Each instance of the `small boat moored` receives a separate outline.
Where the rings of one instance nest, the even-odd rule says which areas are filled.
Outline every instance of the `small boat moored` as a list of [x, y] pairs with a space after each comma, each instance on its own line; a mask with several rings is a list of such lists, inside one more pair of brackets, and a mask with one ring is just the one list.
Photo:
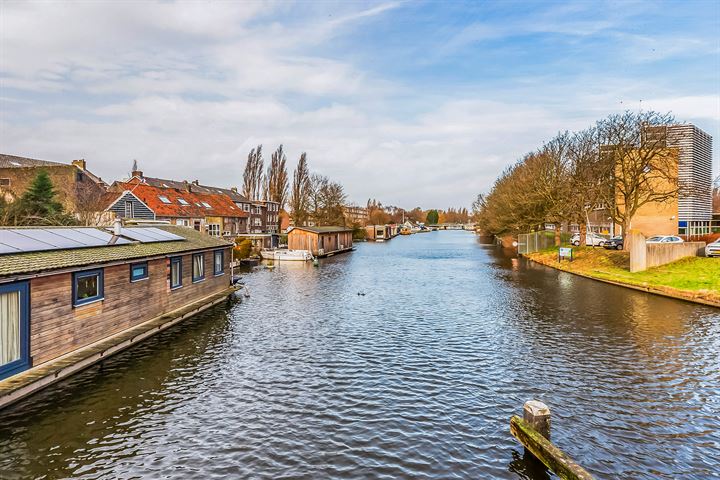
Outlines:
[[277, 249], [275, 250], [263, 250], [260, 252], [263, 259], [268, 260], [281, 261], [308, 261], [313, 259], [313, 255], [307, 250], [299, 250]]

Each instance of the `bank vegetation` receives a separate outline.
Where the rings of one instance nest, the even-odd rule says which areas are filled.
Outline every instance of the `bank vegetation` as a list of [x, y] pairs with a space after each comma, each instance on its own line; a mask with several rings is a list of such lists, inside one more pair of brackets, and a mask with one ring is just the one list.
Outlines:
[[652, 111], [644, 112], [627, 112], [611, 115], [584, 130], [574, 132], [566, 131], [560, 133], [504, 170], [487, 194], [479, 194], [473, 205], [473, 213], [476, 221], [488, 234], [502, 236], [538, 230], [545, 223], [554, 223], [556, 244], [559, 244], [561, 224], [575, 224], [579, 226], [583, 244], [591, 212], [601, 209], [607, 212], [609, 219], [627, 232], [633, 217], [644, 204], [669, 202], [677, 196], [680, 189], [677, 172], [677, 159], [667, 147], [667, 127], [675, 122], [673, 116]]

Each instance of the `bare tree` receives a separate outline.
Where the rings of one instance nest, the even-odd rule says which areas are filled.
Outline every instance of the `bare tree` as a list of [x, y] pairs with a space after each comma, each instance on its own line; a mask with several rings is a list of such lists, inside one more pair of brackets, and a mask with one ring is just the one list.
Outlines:
[[268, 167], [266, 178], [265, 196], [268, 200], [276, 202], [280, 204], [280, 209], [284, 209], [287, 201], [288, 193], [288, 174], [286, 164], [287, 159], [283, 149], [283, 145], [280, 145], [276, 151], [271, 156], [271, 163]]
[[289, 205], [294, 223], [299, 226], [307, 223], [309, 215], [308, 211], [309, 207], [309, 199], [311, 186], [310, 183], [310, 175], [307, 163], [306, 153], [304, 151], [301, 155], [293, 175], [293, 182], [289, 201]]
[[262, 145], [258, 145], [257, 148], [252, 149], [248, 155], [243, 177], [243, 187], [242, 194], [250, 200], [256, 200], [260, 199], [263, 192], [264, 178], [264, 167], [262, 155]]
[[580, 244], [585, 246], [587, 229], [590, 222], [590, 212], [598, 208], [604, 207], [603, 199], [608, 194], [603, 190], [608, 188], [608, 183], [604, 177], [604, 170], [599, 153], [599, 145], [598, 130], [594, 127], [575, 133], [572, 137], [568, 148], [569, 162], [569, 178], [571, 193], [568, 199], [572, 208], [571, 220], [577, 222], [580, 228]]
[[78, 182], [76, 186], [75, 217], [76, 216], [80, 225], [89, 226], [100, 226], [112, 223], [112, 215], [104, 210], [108, 205], [107, 198], [108, 194], [103, 188], [93, 182]]
[[678, 175], [678, 158], [667, 146], [667, 126], [673, 123], [674, 119], [670, 114], [661, 114], [653, 111], [636, 113], [628, 111], [622, 114], [612, 115], [596, 124], [602, 145], [600, 153], [605, 172], [600, 176], [610, 183], [601, 190], [606, 204], [611, 206], [610, 215], [615, 222], [621, 225], [624, 236], [631, 227], [633, 218], [641, 207], [649, 203], [667, 203], [677, 198], [680, 190]]

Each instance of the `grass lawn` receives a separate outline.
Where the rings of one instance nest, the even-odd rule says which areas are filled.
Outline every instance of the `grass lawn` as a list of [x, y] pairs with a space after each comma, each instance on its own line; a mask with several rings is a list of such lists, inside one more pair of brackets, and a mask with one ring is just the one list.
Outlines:
[[629, 254], [624, 251], [606, 250], [602, 248], [582, 247], [573, 247], [574, 262], [564, 260], [559, 264], [557, 259], [558, 251], [554, 248], [526, 255], [530, 258], [546, 265], [568, 271], [617, 282], [653, 288], [670, 293], [686, 292], [690, 295], [682, 295], [689, 298], [701, 297], [720, 303], [720, 258], [688, 257], [675, 262], [635, 273], [629, 273]]

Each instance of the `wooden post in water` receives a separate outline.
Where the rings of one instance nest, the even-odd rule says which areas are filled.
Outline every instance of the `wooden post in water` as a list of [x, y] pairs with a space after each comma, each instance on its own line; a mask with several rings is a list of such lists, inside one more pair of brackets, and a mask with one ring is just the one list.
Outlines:
[[550, 442], [550, 410], [544, 403], [534, 400], [524, 403], [523, 418], [516, 416], [511, 417], [510, 426], [510, 433], [524, 446], [526, 450], [562, 479], [571, 480], [593, 480], [592, 475], [581, 467], [566, 454]]
[[548, 406], [541, 402], [536, 400], [530, 400], [525, 403], [523, 409], [523, 420], [526, 422], [546, 439], [550, 440], [551, 421], [550, 420], [550, 410]]

